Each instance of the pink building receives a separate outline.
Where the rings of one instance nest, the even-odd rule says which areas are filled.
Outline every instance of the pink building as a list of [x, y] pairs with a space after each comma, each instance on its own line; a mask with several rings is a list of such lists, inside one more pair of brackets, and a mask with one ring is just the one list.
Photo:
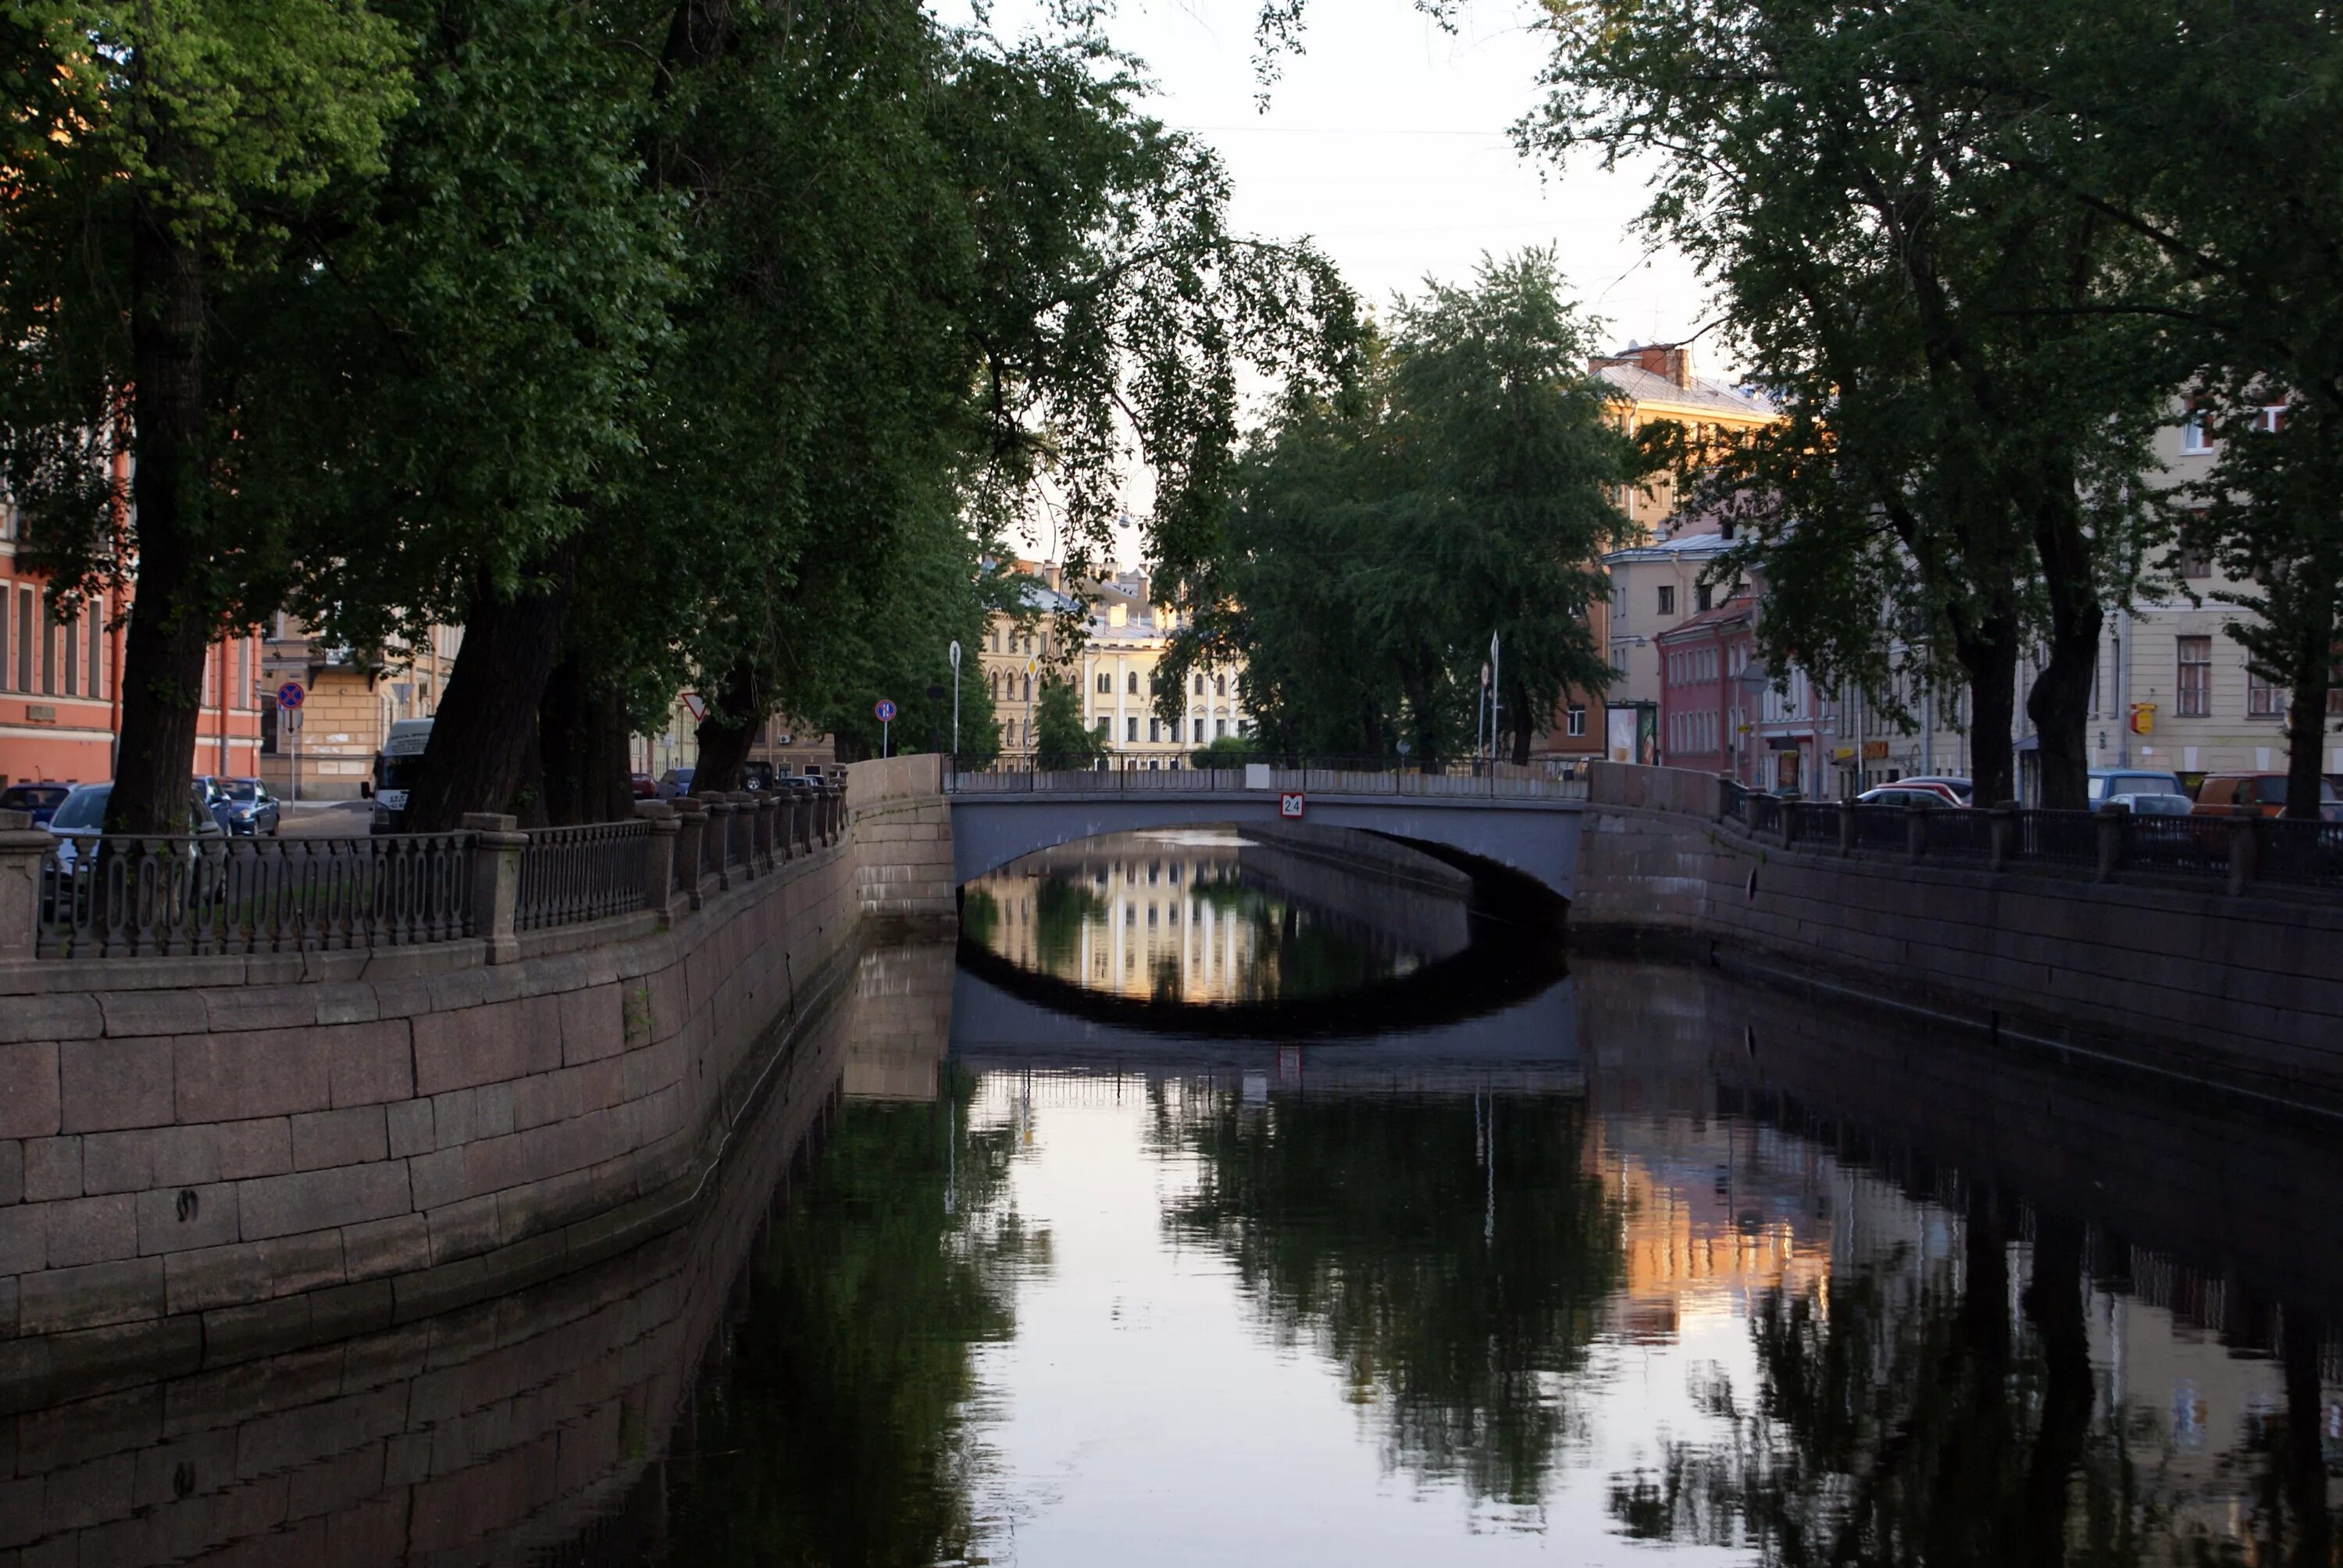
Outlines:
[[1662, 673], [1659, 712], [1661, 762], [1667, 766], [1729, 775], [1745, 784], [1756, 782], [1749, 759], [1755, 727], [1753, 709], [1761, 689], [1739, 679], [1753, 658], [1756, 599], [1744, 596], [1693, 616], [1654, 638]]

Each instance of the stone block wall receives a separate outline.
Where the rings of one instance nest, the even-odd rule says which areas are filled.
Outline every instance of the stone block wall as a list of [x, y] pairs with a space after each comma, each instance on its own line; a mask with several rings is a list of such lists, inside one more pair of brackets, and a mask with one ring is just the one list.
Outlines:
[[1681, 804], [1715, 799], [1715, 780], [1674, 770], [1597, 764], [1571, 920], [1575, 930], [1659, 930], [1718, 943], [1721, 954], [1783, 977], [1829, 976], [1984, 1027], [2117, 1057], [2136, 1065], [2284, 1099], [2343, 1101], [2343, 903], [2275, 890], [2235, 898], [2219, 890], [2089, 880], [2087, 872], [1924, 862], [1765, 845]]
[[957, 917], [950, 807], [941, 791], [941, 757], [929, 754], [863, 761], [848, 767], [848, 807], [856, 854], [853, 880], [860, 910], [873, 916], [918, 919]]
[[667, 927], [641, 916], [605, 922], [604, 941], [491, 966], [477, 942], [342, 956], [334, 980], [257, 979], [245, 958], [42, 962], [15, 970], [0, 1003], [0, 1410], [22, 1408], [92, 1374], [147, 1379], [415, 1320], [568, 1271], [681, 1222], [760, 1075], [786, 1052], [784, 1031], [846, 973], [860, 919], [858, 879], [886, 859], [845, 844], [717, 892]]

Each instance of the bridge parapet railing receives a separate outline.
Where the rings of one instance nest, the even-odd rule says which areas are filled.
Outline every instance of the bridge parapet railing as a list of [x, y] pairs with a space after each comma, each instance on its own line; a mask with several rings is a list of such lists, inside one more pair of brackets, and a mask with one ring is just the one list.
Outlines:
[[2132, 812], [2118, 807], [2092, 811], [2005, 807], [1918, 809], [1902, 806], [1780, 799], [1721, 779], [1720, 814], [1724, 820], [1760, 839], [1791, 846], [1981, 866], [2027, 866], [2055, 874], [2104, 880], [2129, 873], [2204, 882], [2224, 879], [2233, 893], [2255, 883], [2328, 892], [2343, 892], [2343, 822], [2262, 818], [2252, 813], [2170, 815]]
[[957, 794], [1101, 794], [1290, 792], [1446, 799], [1585, 799], [1587, 781], [1550, 767], [1464, 762], [1403, 765], [1391, 759], [1266, 759], [1234, 768], [1195, 768], [1172, 760], [1167, 766], [1098, 765], [1088, 768], [1036, 768], [1021, 761], [996, 762], [979, 768], [951, 767], [945, 775], [947, 791]]
[[521, 931], [548, 929], [635, 912], [646, 907], [645, 849], [654, 829], [648, 819], [531, 829], [520, 856], [514, 925]]
[[226, 955], [402, 947], [472, 936], [477, 834], [460, 832], [336, 838], [92, 835], [58, 838], [37, 849], [33, 950], [42, 958], [92, 958]]

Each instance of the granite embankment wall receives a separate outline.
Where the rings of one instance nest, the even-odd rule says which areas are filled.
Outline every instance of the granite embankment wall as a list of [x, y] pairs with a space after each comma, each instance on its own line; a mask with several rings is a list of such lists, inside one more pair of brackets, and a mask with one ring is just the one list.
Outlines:
[[918, 920], [957, 917], [950, 809], [941, 791], [940, 757], [916, 755], [854, 764], [849, 770], [848, 805], [853, 824], [855, 891], [861, 909], [874, 916]]
[[[739, 1116], [850, 962], [866, 916], [925, 913], [937, 855], [949, 880], [950, 831], [940, 798], [923, 806], [915, 759], [856, 769], [847, 839], [758, 876], [707, 879], [698, 900], [524, 940], [517, 961], [498, 963], [478, 940], [365, 952], [269, 957], [43, 960], [20, 965], [0, 1001], [0, 1411], [45, 1402], [90, 1377], [171, 1375], [418, 1319], [584, 1266], [683, 1222], [698, 1201]], [[898, 875], [898, 854], [923, 872]]]
[[1571, 925], [1580, 934], [1668, 932], [1714, 946], [1718, 960], [1770, 979], [1834, 979], [1871, 995], [1925, 1006], [1967, 1023], [2288, 1101], [2343, 1108], [2343, 904], [2310, 894], [2199, 890], [2134, 880], [2094, 881], [2087, 871], [1966, 866], [1762, 844], [1719, 818], [1716, 779], [1680, 770], [1596, 764]]

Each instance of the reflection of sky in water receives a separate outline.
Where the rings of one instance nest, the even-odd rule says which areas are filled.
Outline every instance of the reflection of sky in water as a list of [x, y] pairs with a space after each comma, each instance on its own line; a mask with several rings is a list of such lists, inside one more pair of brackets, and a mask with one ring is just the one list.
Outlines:
[[[1909, 1407], [1968, 1422], [1918, 1437], [2025, 1457], [2035, 1439], [2039, 1368], [2020, 1302], [2032, 1257], [2022, 1235], [2006, 1238], [2007, 1294], [1991, 1306], [2010, 1337], [2008, 1397], [1991, 1416], [1936, 1401], [1911, 1380], [1912, 1356], [1938, 1357], [1966, 1291], [1964, 1219], [1800, 1138], [1735, 1116], [1596, 1112], [1569, 1095], [1311, 1096], [1235, 1075], [1222, 1082], [991, 1072], [978, 1082], [970, 1125], [1007, 1130], [1015, 1153], [996, 1201], [1051, 1241], [1049, 1266], [1015, 1276], [1012, 1335], [973, 1350], [983, 1462], [970, 1480], [982, 1556], [1021, 1564], [1528, 1561], [1741, 1563], [1763, 1560], [1756, 1516], [1800, 1517], [1828, 1539], [1850, 1484], [1831, 1468], [1879, 1466], [1876, 1446], [1840, 1455], [1805, 1452], [1773, 1395], [1788, 1361], [1761, 1350], [1759, 1326], [1802, 1304], [1842, 1340], [1837, 1387], [1887, 1412]], [[2192, 1289], [2139, 1253], [2127, 1292], [2083, 1287], [2093, 1396], [2067, 1524], [2080, 1532], [2087, 1505], [2129, 1510], [2138, 1541], [2107, 1561], [2177, 1562], [2235, 1552], [2258, 1532], [2251, 1496], [2272, 1484], [2265, 1439], [2286, 1392], [2274, 1362], [2232, 1354], [2173, 1306]], [[1906, 1515], [1943, 1510], [1916, 1459]], [[2341, 1422], [2330, 1364], [2318, 1419]]]
[[[1036, 855], [967, 884], [962, 914], [965, 935], [1013, 963], [1087, 988], [1131, 998], [1191, 1003], [1232, 1003], [1328, 996], [1405, 975], [1463, 943], [1461, 905], [1444, 930], [1437, 920], [1378, 921], [1375, 906], [1393, 902], [1391, 884], [1314, 863], [1300, 865], [1280, 847], [1252, 844], [1232, 830], [1187, 829], [1105, 836]], [[1351, 894], [1332, 903], [1296, 893], [1287, 879], [1305, 873], [1314, 887]], [[1443, 902], [1411, 894], [1417, 905]]]

